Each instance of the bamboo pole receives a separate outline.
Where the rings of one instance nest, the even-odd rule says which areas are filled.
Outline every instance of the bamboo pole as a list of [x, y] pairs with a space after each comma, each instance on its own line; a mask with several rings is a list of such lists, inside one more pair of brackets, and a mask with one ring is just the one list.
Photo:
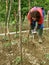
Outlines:
[[7, 24], [7, 34], [10, 40], [11, 43], [11, 40], [9, 32], [9, 26], [10, 16], [12, 4], [12, 0], [10, 0], [10, 5], [8, 13]]
[[6, 0], [6, 15], [5, 19], [6, 17], [5, 24], [5, 35], [6, 37], [7, 29], [7, 23], [8, 11], [8, 0]]
[[9, 34], [9, 23], [10, 15], [12, 4], [12, 0], [10, 0], [10, 5], [8, 13], [7, 24], [7, 34]]
[[14, 8], [14, 14], [16, 25], [16, 36], [17, 34], [18, 28], [18, 24], [17, 19], [18, 17], [16, 13], [16, 10]]
[[30, 3], [30, 0], [29, 1], [29, 11], [31, 7]]
[[21, 25], [22, 27], [21, 22], [21, 0], [19, 0], [19, 33], [20, 31], [19, 36], [19, 47], [21, 55], [21, 65], [23, 65], [22, 60], [22, 33], [21, 32], [22, 28]]
[[49, 9], [47, 13], [48, 17], [48, 21], [46, 22], [48, 22], [47, 26], [49, 27]]
[[10, 6], [8, 11], [8, 0], [6, 0], [6, 17], [5, 28], [5, 36], [9, 34], [9, 24], [10, 14], [11, 10], [12, 0], [10, 0]]

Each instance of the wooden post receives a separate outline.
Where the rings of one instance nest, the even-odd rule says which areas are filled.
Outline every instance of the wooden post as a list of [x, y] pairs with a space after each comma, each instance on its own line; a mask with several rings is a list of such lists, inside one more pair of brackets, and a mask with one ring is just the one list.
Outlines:
[[22, 28], [21, 25], [22, 27], [21, 22], [21, 0], [19, 0], [19, 33], [20, 31], [19, 36], [19, 48], [21, 56], [21, 65], [23, 65], [22, 60], [22, 33], [21, 32]]
[[9, 35], [9, 22], [11, 10], [12, 5], [11, 7], [12, 3], [12, 1], [10, 0], [10, 5], [8, 13], [7, 24], [7, 32]]
[[49, 9], [47, 13], [48, 17], [48, 22], [47, 26], [49, 27]]
[[29, 1], [29, 11], [30, 9], [30, 0]]
[[6, 17], [5, 28], [5, 36], [9, 34], [9, 22], [11, 9], [12, 1], [10, 0], [10, 6], [8, 11], [8, 0], [6, 0]]
[[16, 25], [16, 36], [17, 34], [18, 28], [18, 24], [17, 20], [18, 16], [16, 14], [16, 10], [14, 8], [14, 14]]
[[7, 29], [7, 23], [8, 11], [8, 0], [6, 0], [6, 15], [5, 26], [5, 35], [6, 37]]

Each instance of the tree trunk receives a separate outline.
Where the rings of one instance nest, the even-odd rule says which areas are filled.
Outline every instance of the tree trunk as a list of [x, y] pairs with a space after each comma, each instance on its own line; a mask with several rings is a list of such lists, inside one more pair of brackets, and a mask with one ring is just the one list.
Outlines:
[[22, 33], [21, 32], [22, 28], [21, 25], [22, 27], [21, 22], [21, 0], [19, 0], [19, 33], [20, 31], [19, 36], [19, 48], [21, 55], [21, 65], [23, 65], [22, 60]]
[[10, 0], [10, 5], [8, 13], [7, 24], [7, 34], [9, 34], [9, 26], [10, 14], [11, 10], [12, 0]]
[[5, 35], [6, 37], [7, 29], [7, 23], [8, 11], [8, 0], [6, 0], [6, 15], [5, 26]]
[[29, 1], [29, 11], [31, 7], [30, 4], [30, 0]]
[[48, 22], [47, 27], [49, 27], [49, 9], [47, 14], [48, 16]]
[[6, 0], [6, 17], [5, 28], [5, 40], [8, 35], [10, 39], [9, 30], [9, 24], [10, 14], [11, 10], [12, 0], [10, 0], [10, 6], [8, 10], [8, 0]]
[[16, 10], [14, 10], [14, 14], [16, 25], [16, 36], [17, 34], [18, 28], [18, 24], [17, 19], [18, 17], [16, 13]]
[[7, 34], [9, 38], [9, 39], [11, 43], [11, 40], [9, 32], [9, 27], [10, 15], [12, 4], [12, 0], [10, 0], [10, 5], [8, 13], [7, 24]]

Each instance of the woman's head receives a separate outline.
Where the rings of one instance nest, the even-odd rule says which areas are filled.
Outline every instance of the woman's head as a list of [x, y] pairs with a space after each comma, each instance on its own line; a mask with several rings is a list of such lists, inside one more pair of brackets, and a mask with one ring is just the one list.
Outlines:
[[39, 12], [38, 11], [34, 11], [32, 12], [31, 13], [31, 19], [34, 20], [39, 21], [40, 17], [41, 17]]

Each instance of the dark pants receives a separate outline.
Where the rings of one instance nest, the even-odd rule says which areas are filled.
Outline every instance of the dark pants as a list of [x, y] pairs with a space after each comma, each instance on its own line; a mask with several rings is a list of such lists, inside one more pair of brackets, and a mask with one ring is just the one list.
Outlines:
[[33, 21], [30, 25], [32, 31], [34, 29], [36, 25], [36, 21]]
[[[43, 29], [43, 24], [37, 24], [37, 29], [36, 29], [40, 37], [41, 35], [42, 37]], [[32, 29], [33, 31], [36, 25], [36, 21], [33, 21], [30, 25], [30, 34]]]

